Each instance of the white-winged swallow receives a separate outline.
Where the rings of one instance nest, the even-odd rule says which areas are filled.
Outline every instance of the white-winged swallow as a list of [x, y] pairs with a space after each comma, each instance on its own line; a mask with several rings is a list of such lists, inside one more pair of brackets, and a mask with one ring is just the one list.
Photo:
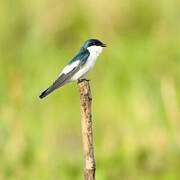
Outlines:
[[102, 51], [103, 47], [106, 47], [106, 44], [102, 43], [100, 40], [94, 39], [90, 39], [86, 41], [77, 54], [64, 68], [59, 75], [56, 81], [47, 89], [43, 92], [42, 93], [39, 97], [42, 98], [46, 97], [49, 94], [58, 88], [61, 87], [66, 84], [73, 81], [80, 81], [94, 66], [98, 56], [99, 56]]

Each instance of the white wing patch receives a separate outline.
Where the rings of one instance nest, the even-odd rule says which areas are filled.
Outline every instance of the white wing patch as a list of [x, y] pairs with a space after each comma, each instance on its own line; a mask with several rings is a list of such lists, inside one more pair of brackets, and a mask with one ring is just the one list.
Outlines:
[[60, 76], [62, 74], [66, 74], [70, 72], [76, 67], [79, 65], [80, 61], [78, 61], [80, 60], [76, 61], [70, 64], [66, 65], [59, 75]]

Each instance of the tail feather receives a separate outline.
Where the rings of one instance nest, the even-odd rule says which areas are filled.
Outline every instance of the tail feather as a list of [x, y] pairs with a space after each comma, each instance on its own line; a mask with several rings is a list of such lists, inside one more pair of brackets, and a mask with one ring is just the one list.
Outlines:
[[53, 91], [56, 90], [51, 88], [51, 87], [42, 92], [40, 96], [39, 95], [39, 99], [40, 97], [41, 99], [45, 97]]
[[55, 82], [54, 84], [44, 91], [43, 91], [39, 97], [40, 99], [41, 97], [41, 99], [45, 97], [49, 94], [55, 90], [59, 87], [61, 86], [59, 85], [60, 86], [56, 86]]
[[69, 76], [68, 74], [61, 74], [61, 76], [47, 89], [43, 92], [42, 93], [39, 97], [41, 98], [41, 99], [45, 97], [56, 89], [62, 86], [68, 82], [67, 79]]
[[66, 82], [61, 82], [63, 83], [56, 81], [53, 83], [54, 84], [49, 87], [49, 88], [42, 92], [40, 96], [38, 97], [41, 98], [41, 99], [45, 97], [52, 92], [58, 88], [64, 85], [65, 83]]

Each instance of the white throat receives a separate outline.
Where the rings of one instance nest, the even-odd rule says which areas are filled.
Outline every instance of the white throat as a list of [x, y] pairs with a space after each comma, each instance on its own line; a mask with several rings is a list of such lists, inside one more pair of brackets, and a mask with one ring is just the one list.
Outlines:
[[102, 51], [103, 47], [99, 46], [91, 46], [87, 48], [90, 53], [90, 55], [96, 57], [97, 58], [100, 54]]

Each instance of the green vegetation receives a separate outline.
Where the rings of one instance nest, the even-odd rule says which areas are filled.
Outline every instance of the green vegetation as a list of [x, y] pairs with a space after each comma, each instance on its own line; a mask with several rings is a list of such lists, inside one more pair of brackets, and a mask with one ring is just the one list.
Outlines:
[[83, 168], [79, 103], [79, 94], [77, 84], [70, 84], [55, 92], [43, 100], [38, 99], [39, 94], [56, 78], [59, 72], [66, 63], [78, 50], [84, 40], [94, 37], [101, 39], [108, 45], [98, 60], [96, 66], [90, 75], [93, 98], [93, 110], [95, 154], [97, 163], [97, 180], [152, 180], [156, 179], [175, 180], [180, 178], [180, 42], [180, 5], [179, 0], [154, 0], [150, 1], [142, 0], [114, 0], [108, 1], [101, 0], [97, 1], [93, 0], [62, 1], [48, 0], [28, 1], [18, 0], [14, 1], [0, 0], [0, 7], [0, 179], [7, 180], [73, 180], [82, 179]]

